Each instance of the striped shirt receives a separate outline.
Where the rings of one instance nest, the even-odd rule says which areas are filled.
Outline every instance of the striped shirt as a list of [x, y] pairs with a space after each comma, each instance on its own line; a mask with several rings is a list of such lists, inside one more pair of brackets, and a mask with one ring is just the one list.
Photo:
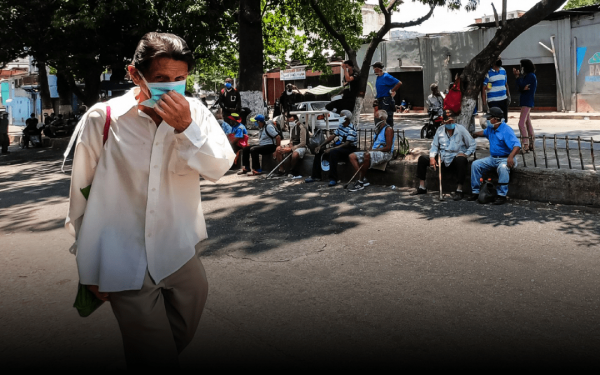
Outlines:
[[334, 131], [334, 136], [335, 134], [339, 138], [335, 145], [339, 145], [346, 142], [351, 142], [352, 146], [357, 147], [357, 133], [352, 122], [346, 127], [341, 123], [338, 128]]
[[485, 77], [484, 81], [484, 85], [488, 85], [488, 83], [492, 82], [492, 87], [487, 93], [487, 102], [495, 101], [499, 101], [507, 99], [506, 88], [506, 82], [507, 76], [506, 72], [504, 68], [500, 67], [497, 73], [493, 68], [489, 70]]

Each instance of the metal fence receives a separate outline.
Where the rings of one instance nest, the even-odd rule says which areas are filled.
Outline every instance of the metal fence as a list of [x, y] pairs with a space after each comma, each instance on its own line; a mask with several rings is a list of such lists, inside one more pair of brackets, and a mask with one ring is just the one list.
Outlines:
[[[361, 150], [370, 150], [373, 142], [374, 129], [362, 129], [357, 131], [358, 135], [358, 148]], [[397, 150], [401, 149], [401, 144], [405, 137], [405, 130], [395, 129], [394, 131], [396, 146]]]
[[[533, 149], [528, 153], [520, 151], [523, 167], [539, 167], [563, 169], [571, 169], [592, 170], [596, 171], [594, 148], [594, 144], [600, 144], [600, 141], [596, 141], [592, 138], [587, 139], [583, 139], [579, 136], [576, 138], [567, 136], [561, 137], [554, 135], [552, 138], [545, 135], [534, 137], [520, 137], [522, 146], [525, 140], [534, 145]], [[542, 159], [538, 163], [538, 158]]]

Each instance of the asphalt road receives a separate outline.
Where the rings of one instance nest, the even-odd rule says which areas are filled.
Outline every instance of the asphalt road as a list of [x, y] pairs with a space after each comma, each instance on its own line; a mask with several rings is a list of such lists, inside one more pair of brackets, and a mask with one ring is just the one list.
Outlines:
[[[451, 201], [438, 202], [435, 195], [411, 197], [409, 191], [373, 186], [352, 194], [339, 187], [329, 188], [323, 183], [305, 184], [300, 181], [260, 179], [230, 174], [217, 183], [200, 182], [209, 236], [197, 249], [208, 274], [210, 293], [196, 338], [180, 357], [183, 369], [388, 369], [599, 369], [600, 325], [600, 228], [597, 209], [516, 201], [498, 207]], [[125, 367], [118, 328], [109, 306], [103, 306], [89, 318], [80, 318], [72, 307], [78, 280], [74, 256], [69, 250], [73, 240], [62, 228], [67, 207], [69, 176], [60, 173], [58, 155], [46, 149], [27, 163], [16, 159], [0, 166], [0, 254], [3, 266], [0, 275], [0, 364], [4, 369], [121, 369]]]

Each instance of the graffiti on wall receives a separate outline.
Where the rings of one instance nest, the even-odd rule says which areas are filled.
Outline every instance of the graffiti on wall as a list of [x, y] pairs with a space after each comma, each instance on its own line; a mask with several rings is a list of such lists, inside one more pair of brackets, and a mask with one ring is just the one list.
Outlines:
[[598, 84], [600, 84], [600, 46], [577, 47], [577, 93], [590, 93], [598, 91]]
[[589, 70], [589, 74], [586, 78], [586, 82], [600, 82], [600, 52], [596, 52], [588, 61]]

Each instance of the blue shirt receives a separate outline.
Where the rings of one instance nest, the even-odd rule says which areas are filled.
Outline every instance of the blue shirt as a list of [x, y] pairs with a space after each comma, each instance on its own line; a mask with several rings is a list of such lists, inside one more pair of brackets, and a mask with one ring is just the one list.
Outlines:
[[392, 76], [388, 73], [383, 73], [383, 75], [377, 77], [376, 84], [377, 98], [379, 98], [391, 96], [389, 91], [395, 87], [399, 80]]
[[243, 138], [243, 136], [248, 134], [246, 129], [244, 125], [240, 123], [240, 124], [232, 128], [231, 134], [235, 134], [235, 138]]
[[[520, 106], [530, 107], [533, 108], [534, 106], [534, 98], [537, 87], [537, 76], [533, 73], [529, 73], [516, 79], [516, 82], [520, 92]], [[529, 90], [523, 90], [528, 84], [529, 86]]]
[[357, 147], [357, 133], [352, 122], [346, 127], [341, 123], [335, 131], [334, 130], [334, 134], [340, 138], [336, 143], [336, 146], [346, 142], [351, 142], [352, 146]]
[[223, 121], [222, 121], [220, 125], [225, 134], [227, 135], [232, 133], [232, 128], [227, 122]]
[[499, 101], [507, 99], [506, 90], [506, 83], [507, 77], [506, 72], [504, 68], [500, 67], [497, 73], [493, 68], [489, 70], [485, 77], [484, 81], [484, 85], [486, 85], [490, 82], [492, 83], [492, 87], [487, 93], [487, 102], [495, 101]]
[[489, 140], [491, 157], [507, 157], [512, 151], [514, 147], [522, 147], [512, 128], [508, 126], [504, 121], [495, 130], [493, 126], [488, 126], [483, 133], [485, 137]]

